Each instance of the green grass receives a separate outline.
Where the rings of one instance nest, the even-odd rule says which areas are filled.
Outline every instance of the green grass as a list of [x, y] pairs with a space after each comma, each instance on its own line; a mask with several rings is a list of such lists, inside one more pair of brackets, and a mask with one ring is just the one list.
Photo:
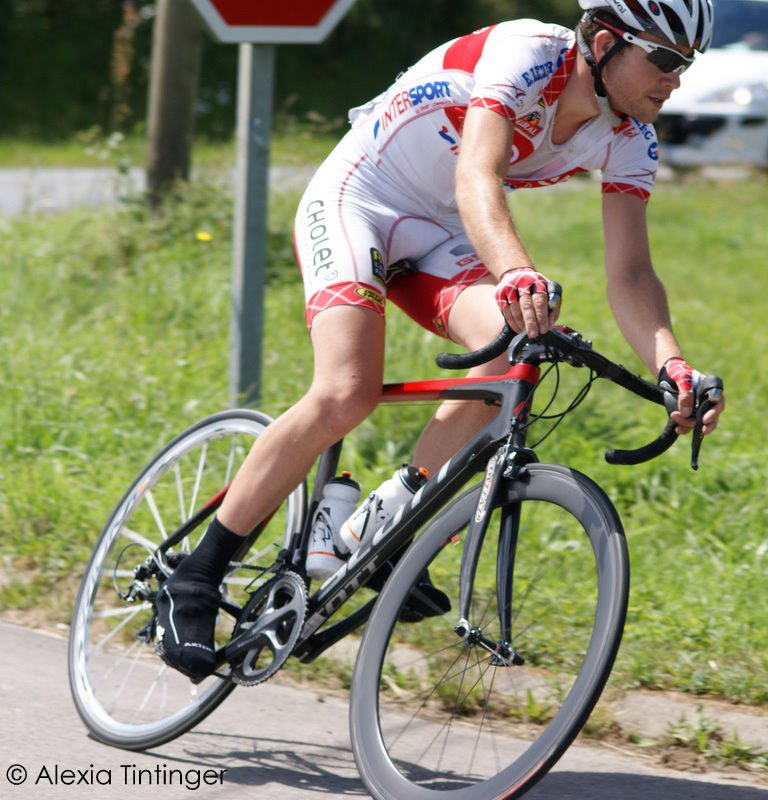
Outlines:
[[683, 718], [669, 725], [668, 732], [665, 738], [672, 746], [691, 752], [706, 762], [719, 766], [738, 766], [744, 769], [759, 770], [768, 769], [768, 751], [762, 750], [757, 746], [742, 741], [736, 732], [727, 733], [714, 721], [708, 718], [701, 707], [698, 708], [696, 721], [692, 722]]
[[[0, 220], [0, 346], [3, 354], [0, 371], [0, 608], [35, 609], [52, 621], [66, 621], [79, 579], [101, 525], [136, 471], [167, 439], [201, 417], [227, 406], [232, 199], [217, 185], [196, 182], [154, 217], [141, 204]], [[764, 222], [768, 184], [758, 179], [742, 183], [660, 184], [650, 207], [655, 260], [671, 296], [676, 328], [693, 365], [723, 375], [730, 402], [719, 431], [704, 444], [700, 472], [689, 470], [687, 441], [655, 463], [635, 468], [609, 467], [601, 458], [607, 446], [632, 446], [652, 437], [664, 424], [657, 410], [607, 384], [594, 387], [589, 399], [540, 447], [541, 460], [562, 461], [587, 473], [605, 488], [622, 514], [629, 540], [633, 569], [630, 617], [612, 683], [618, 687], [659, 687], [753, 703], [768, 703], [768, 628], [762, 594], [768, 575], [768, 530], [764, 453], [768, 358], [762, 321], [768, 278], [763, 265], [768, 239]], [[511, 200], [519, 225], [542, 270], [565, 285], [564, 321], [589, 336], [600, 350], [641, 372], [641, 368], [617, 331], [603, 294], [598, 187], [580, 180], [569, 189], [519, 193]], [[262, 409], [276, 415], [298, 397], [309, 380], [311, 363], [300, 286], [291, 248], [291, 220], [298, 197], [278, 194], [272, 197]], [[406, 457], [429, 408], [382, 409], [356, 433], [345, 461], [367, 488], [374, 485]], [[388, 379], [438, 376], [431, 357], [445, 346], [393, 311], [388, 322]], [[311, 139], [285, 149], [287, 159], [312, 162], [328, 141]], [[199, 241], [198, 231], [210, 233], [211, 241]]]

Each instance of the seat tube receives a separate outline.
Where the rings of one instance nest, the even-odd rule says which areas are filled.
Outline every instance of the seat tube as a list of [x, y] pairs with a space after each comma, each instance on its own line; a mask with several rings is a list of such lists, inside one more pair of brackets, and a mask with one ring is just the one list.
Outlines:
[[328, 481], [337, 474], [344, 439], [338, 441], [322, 452], [318, 461], [313, 489], [309, 504], [302, 537], [303, 542], [308, 542], [309, 531], [315, 512], [323, 496], [323, 490]]

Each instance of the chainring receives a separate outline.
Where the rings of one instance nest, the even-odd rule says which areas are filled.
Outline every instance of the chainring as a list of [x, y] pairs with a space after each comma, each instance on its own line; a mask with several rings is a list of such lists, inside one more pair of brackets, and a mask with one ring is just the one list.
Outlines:
[[279, 670], [291, 654], [303, 628], [307, 606], [307, 591], [305, 582], [297, 573], [286, 571], [276, 575], [256, 590], [244, 607], [233, 630], [232, 639], [226, 649], [237, 645], [237, 640], [241, 638], [249, 645], [244, 655], [239, 654], [231, 659], [231, 680], [240, 686], [253, 686], [268, 680]]

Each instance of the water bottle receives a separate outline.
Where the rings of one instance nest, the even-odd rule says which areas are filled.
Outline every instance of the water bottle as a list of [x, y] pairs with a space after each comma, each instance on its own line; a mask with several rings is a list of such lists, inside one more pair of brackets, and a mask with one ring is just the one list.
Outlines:
[[358, 551], [363, 538], [370, 535], [384, 524], [426, 481], [429, 474], [427, 469], [404, 465], [369, 495], [365, 502], [344, 522], [340, 529], [340, 537], [342, 548], [350, 552]]
[[312, 578], [323, 579], [337, 571], [343, 564], [338, 545], [339, 530], [342, 524], [353, 512], [360, 497], [360, 485], [351, 478], [351, 473], [344, 471], [340, 476], [332, 478], [324, 487], [322, 499], [314, 516], [307, 554], [306, 565], [307, 574]]

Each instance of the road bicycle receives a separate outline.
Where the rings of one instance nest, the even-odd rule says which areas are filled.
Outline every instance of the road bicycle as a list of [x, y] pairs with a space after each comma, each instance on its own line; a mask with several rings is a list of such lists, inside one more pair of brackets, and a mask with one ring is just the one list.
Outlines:
[[[74, 608], [68, 657], [71, 690], [79, 714], [92, 734], [103, 743], [134, 750], [156, 747], [197, 725], [239, 685], [254, 686], [273, 676], [291, 658], [307, 664], [365, 624], [349, 692], [351, 737], [356, 763], [369, 793], [380, 800], [483, 800], [520, 797], [554, 765], [584, 726], [606, 683], [620, 644], [627, 606], [629, 571], [627, 547], [619, 515], [603, 490], [576, 469], [539, 462], [528, 436], [534, 422], [551, 431], [582, 402], [596, 378], [605, 378], [647, 401], [675, 408], [675, 395], [642, 379], [594, 350], [576, 331], [560, 327], [534, 341], [505, 329], [495, 341], [477, 353], [440, 355], [439, 366], [465, 369], [509, 351], [509, 371], [494, 377], [460, 377], [383, 385], [381, 403], [454, 400], [496, 406], [495, 417], [418, 490], [334, 575], [318, 585], [307, 578], [304, 566], [312, 519], [325, 483], [338, 473], [342, 460], [342, 441], [325, 451], [317, 463], [311, 495], [306, 480], [249, 536], [224, 580], [216, 635], [218, 668], [214, 675], [196, 682], [167, 667], [155, 653], [154, 599], [160, 586], [195, 545], [225, 494], [233, 472], [271, 419], [255, 410], [230, 410], [204, 419], [175, 438], [141, 471], [109, 518], [86, 569]], [[691, 465], [697, 468], [703, 417], [723, 392], [721, 379], [711, 375], [699, 381]], [[644, 448], [607, 452], [612, 464], [635, 464], [661, 455], [677, 438], [669, 419], [662, 434]], [[562, 412], [551, 412], [562, 364], [586, 370], [586, 380]], [[419, 587], [425, 570], [451, 601], [451, 611], [433, 617], [413, 599], [429, 602]], [[543, 409], [534, 411], [534, 395], [548, 374], [556, 387]], [[368, 582], [382, 590], [369, 598]]]

